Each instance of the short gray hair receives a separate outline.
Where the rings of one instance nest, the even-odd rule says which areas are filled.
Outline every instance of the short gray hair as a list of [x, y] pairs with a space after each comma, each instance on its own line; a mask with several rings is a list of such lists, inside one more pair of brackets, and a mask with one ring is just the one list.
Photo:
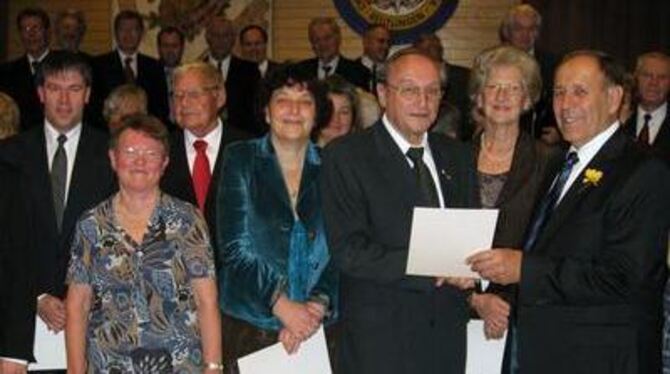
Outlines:
[[476, 56], [472, 67], [469, 83], [469, 92], [471, 100], [474, 102], [477, 96], [483, 89], [493, 68], [501, 66], [510, 66], [519, 69], [527, 96], [532, 106], [539, 100], [542, 90], [542, 81], [540, 69], [536, 60], [529, 54], [515, 47], [507, 45], [500, 45], [485, 49]]

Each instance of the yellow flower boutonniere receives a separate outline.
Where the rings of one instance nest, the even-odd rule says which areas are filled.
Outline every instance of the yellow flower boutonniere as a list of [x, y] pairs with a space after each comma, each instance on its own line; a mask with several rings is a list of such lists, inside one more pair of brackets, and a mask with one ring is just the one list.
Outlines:
[[584, 173], [584, 177], [582, 183], [588, 185], [597, 186], [599, 182], [603, 176], [603, 172], [597, 169], [587, 168]]

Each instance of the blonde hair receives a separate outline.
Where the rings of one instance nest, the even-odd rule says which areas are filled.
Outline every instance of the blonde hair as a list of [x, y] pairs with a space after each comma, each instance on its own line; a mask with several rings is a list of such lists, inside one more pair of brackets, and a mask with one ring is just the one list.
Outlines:
[[484, 50], [478, 55], [475, 58], [471, 72], [469, 84], [469, 92], [471, 100], [474, 102], [486, 83], [492, 69], [499, 66], [510, 66], [519, 69], [531, 106], [535, 104], [539, 99], [542, 91], [542, 80], [539, 66], [535, 59], [527, 53], [515, 47], [507, 45], [499, 45]]
[[7, 138], [18, 133], [20, 121], [20, 112], [18, 107], [14, 100], [7, 94], [0, 92], [0, 139]]

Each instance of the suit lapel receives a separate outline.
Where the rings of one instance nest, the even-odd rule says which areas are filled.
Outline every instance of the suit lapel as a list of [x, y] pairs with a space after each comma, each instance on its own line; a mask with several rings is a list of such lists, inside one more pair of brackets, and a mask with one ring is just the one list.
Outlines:
[[97, 150], [92, 148], [96, 145], [90, 143], [89, 133], [89, 129], [83, 124], [79, 141], [76, 152], [70, 180], [70, 186], [68, 190], [68, 195], [62, 223], [63, 228], [71, 227], [76, 219], [79, 219], [74, 212], [83, 212], [85, 201], [80, 197], [87, 196], [93, 196], [91, 183], [97, 182], [91, 179], [91, 175], [95, 175], [95, 168], [94, 159], [90, 155], [95, 154]]
[[49, 162], [46, 149], [46, 141], [43, 126], [35, 126], [28, 135], [25, 154], [27, 166], [26, 171], [32, 175], [31, 179], [32, 197], [34, 200], [34, 206], [39, 208], [38, 218], [48, 226], [46, 228], [50, 233], [49, 237], [57, 238], [57, 226], [53, 204], [51, 183], [49, 170], [48, 166]]
[[172, 170], [171, 177], [173, 180], [167, 184], [175, 186], [179, 193], [178, 197], [195, 204], [196, 200], [186, 153], [183, 130], [179, 130], [173, 139], [170, 164], [172, 164], [171, 170]]
[[400, 194], [408, 206], [414, 206], [416, 189], [414, 182], [414, 176], [411, 168], [405, 156], [386, 129], [380, 120], [374, 125], [373, 132], [374, 145], [379, 159], [377, 164], [387, 183], [385, 184], [390, 188], [394, 188], [394, 186], [398, 186]]
[[532, 175], [533, 168], [537, 165], [529, 161], [534, 159], [532, 155], [535, 151], [534, 140], [522, 130], [519, 135], [515, 148], [512, 162], [507, 181], [503, 185], [502, 189], [497, 199], [496, 206], [500, 206], [504, 203], [529, 181]]
[[[626, 135], [622, 129], [619, 129], [603, 146], [576, 179], [552, 213], [543, 232], [538, 240], [536, 247], [541, 248], [544, 243], [555, 235], [557, 231], [562, 225], [571, 221], [567, 218], [574, 214], [580, 203], [587, 196], [598, 187], [592, 184], [584, 182], [584, 175], [587, 169], [593, 169], [603, 172], [603, 178], [606, 178], [613, 173], [614, 161], [621, 153], [625, 145]], [[605, 180], [599, 183], [607, 183]]]

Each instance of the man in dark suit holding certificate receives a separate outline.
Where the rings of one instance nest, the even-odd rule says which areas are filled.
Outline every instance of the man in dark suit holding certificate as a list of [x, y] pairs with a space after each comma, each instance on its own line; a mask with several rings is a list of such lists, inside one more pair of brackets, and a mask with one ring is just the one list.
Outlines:
[[465, 365], [467, 307], [465, 294], [457, 288], [434, 278], [405, 275], [413, 210], [415, 206], [434, 207], [471, 207], [475, 202], [472, 157], [463, 145], [427, 131], [436, 117], [441, 96], [440, 66], [427, 55], [414, 49], [408, 49], [391, 56], [377, 93], [385, 112], [381, 120], [368, 129], [329, 145], [324, 154], [322, 181], [324, 208], [329, 245], [333, 258], [341, 273], [341, 316], [340, 367], [342, 373], [428, 374], [463, 373]]
[[620, 128], [617, 115], [623, 94], [623, 69], [608, 56], [598, 51], [578, 51], [566, 56], [556, 71], [553, 105], [560, 131], [570, 146], [563, 165], [547, 183], [547, 192], [536, 208], [523, 250], [498, 249], [481, 252], [468, 259], [473, 269], [486, 278], [501, 284], [518, 283], [518, 293], [509, 336], [505, 369], [511, 373], [659, 373], [661, 360], [662, 294], [666, 273], [665, 257], [667, 252], [670, 204], [667, 192], [670, 188], [670, 172], [661, 160], [653, 159]]

